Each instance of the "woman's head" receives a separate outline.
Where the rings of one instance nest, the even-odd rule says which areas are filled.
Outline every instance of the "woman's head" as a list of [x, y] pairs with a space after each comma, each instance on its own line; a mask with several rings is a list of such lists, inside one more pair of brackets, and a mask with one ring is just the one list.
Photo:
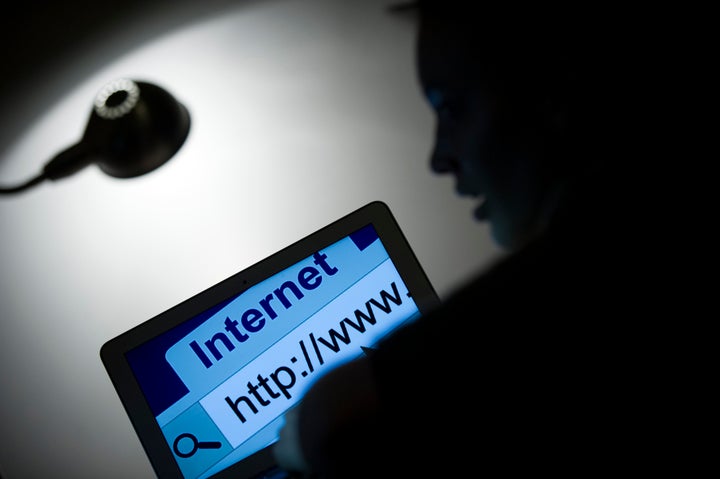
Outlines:
[[458, 194], [478, 198], [477, 219], [489, 221], [494, 239], [506, 249], [516, 249], [540, 234], [550, 219], [557, 200], [566, 184], [593, 159], [586, 145], [600, 112], [593, 92], [587, 90], [598, 78], [588, 81], [595, 52], [589, 46], [595, 44], [589, 27], [584, 31], [576, 25], [577, 18], [537, 7], [533, 11], [485, 6], [468, 8], [465, 1], [421, 1], [417, 49], [417, 66], [420, 83], [428, 101], [436, 113], [436, 139], [431, 161], [432, 171], [455, 176]]

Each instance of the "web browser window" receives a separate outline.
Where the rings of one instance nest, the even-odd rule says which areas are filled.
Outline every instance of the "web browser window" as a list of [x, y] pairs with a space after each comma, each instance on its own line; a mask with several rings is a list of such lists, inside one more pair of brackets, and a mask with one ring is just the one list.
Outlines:
[[295, 405], [312, 383], [327, 370], [364, 353], [363, 348], [371, 348], [383, 337], [420, 314], [419, 309], [374, 227], [370, 224], [305, 257], [300, 261], [126, 352], [125, 357], [183, 476], [188, 479], [207, 478], [276, 441], [284, 412]]

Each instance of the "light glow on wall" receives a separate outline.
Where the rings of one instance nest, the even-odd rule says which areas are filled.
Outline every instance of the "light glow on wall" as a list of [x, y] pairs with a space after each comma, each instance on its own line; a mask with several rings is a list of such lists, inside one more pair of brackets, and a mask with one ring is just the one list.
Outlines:
[[455, 197], [452, 180], [433, 176], [428, 165], [434, 121], [419, 92], [414, 73], [414, 30], [411, 23], [388, 14], [385, 1], [252, 1], [159, 35], [142, 45], [95, 66], [93, 75], [60, 96], [6, 152], [0, 163], [0, 183], [13, 185], [37, 173], [52, 155], [81, 138], [97, 90], [113, 78], [133, 78], [156, 83], [175, 95], [190, 111], [192, 125], [186, 142], [175, 157], [151, 173], [132, 179], [111, 178], [93, 165], [66, 179], [41, 184], [19, 195], [0, 198], [0, 265], [0, 388], [0, 473], [4, 479], [49, 477], [61, 471], [64, 477], [155, 477], [98, 357], [102, 343], [368, 202], [381, 199], [390, 206], [441, 297], [498, 254], [484, 226], [472, 223], [472, 203]]

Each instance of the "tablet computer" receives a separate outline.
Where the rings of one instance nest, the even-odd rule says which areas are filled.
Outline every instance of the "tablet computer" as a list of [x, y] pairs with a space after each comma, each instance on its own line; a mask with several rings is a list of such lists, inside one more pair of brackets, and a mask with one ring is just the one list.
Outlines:
[[205, 478], [254, 478], [275, 467], [271, 446], [277, 440], [285, 411], [296, 404], [313, 381], [329, 369], [363, 354], [383, 337], [436, 307], [440, 300], [387, 205], [378, 201], [365, 205], [304, 238], [106, 342], [100, 350], [101, 360], [158, 478], [198, 479]]

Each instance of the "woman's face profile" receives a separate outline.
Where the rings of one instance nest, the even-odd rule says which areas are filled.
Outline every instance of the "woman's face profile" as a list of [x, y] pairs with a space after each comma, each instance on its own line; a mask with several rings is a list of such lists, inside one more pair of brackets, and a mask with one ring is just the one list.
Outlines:
[[549, 131], [546, 126], [541, 88], [536, 95], [532, 78], [516, 78], [516, 72], [526, 71], [522, 65], [513, 65], [501, 58], [502, 52], [491, 50], [491, 45], [466, 40], [476, 37], [457, 30], [427, 21], [420, 24], [416, 54], [418, 77], [427, 100], [434, 111], [436, 120], [435, 139], [430, 165], [433, 172], [455, 176], [457, 194], [475, 199], [478, 205], [474, 214], [476, 219], [489, 222], [494, 240], [505, 249], [517, 249], [537, 234], [547, 221], [545, 210], [552, 179], [548, 177], [544, 165]]

